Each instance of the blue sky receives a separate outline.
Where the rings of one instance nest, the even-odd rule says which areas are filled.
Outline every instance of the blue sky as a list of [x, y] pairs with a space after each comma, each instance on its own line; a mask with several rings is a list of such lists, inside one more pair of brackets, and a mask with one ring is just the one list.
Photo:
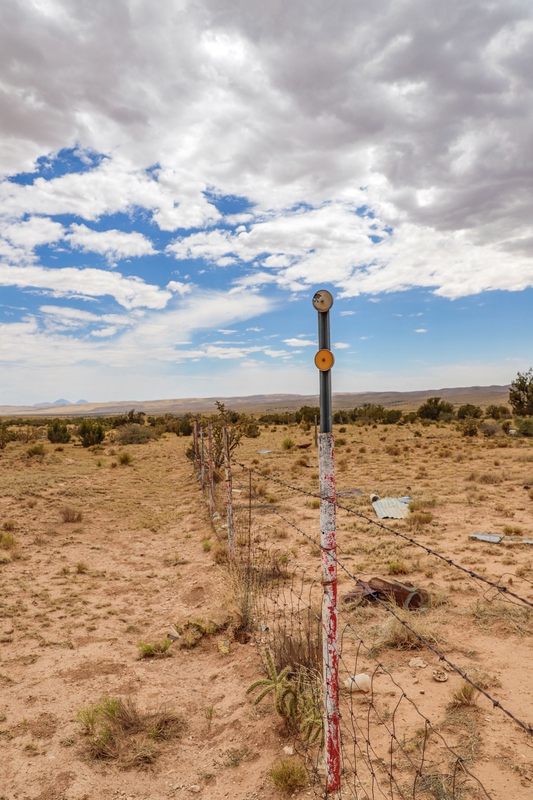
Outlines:
[[528, 3], [452, 2], [427, 20], [421, 0], [374, 4], [341, 2], [333, 16], [325, 3], [291, 5], [175, 0], [156, 8], [146, 0], [95, 1], [90, 13], [72, 0], [47, 0], [35, 5], [10, 0], [0, 10], [0, 67], [4, 81], [0, 101], [0, 404], [29, 404], [63, 397], [93, 401], [316, 391], [316, 314], [310, 303], [315, 290], [324, 286], [333, 293], [332, 338], [336, 357], [334, 391], [399, 390], [507, 383], [533, 363], [530, 315], [533, 281], [533, 248], [530, 141], [533, 14]]

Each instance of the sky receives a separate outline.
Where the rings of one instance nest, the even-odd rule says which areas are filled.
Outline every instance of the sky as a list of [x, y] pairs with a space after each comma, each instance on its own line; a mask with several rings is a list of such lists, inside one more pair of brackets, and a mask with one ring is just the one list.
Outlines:
[[327, 288], [335, 296], [331, 316], [334, 392], [409, 390], [508, 383], [532, 365], [533, 245], [533, 6], [529, 0], [290, 0], [112, 0], [1, 0], [0, 19], [0, 405], [39, 403], [59, 399], [97, 401], [316, 392], [317, 314], [311, 302], [316, 289]]

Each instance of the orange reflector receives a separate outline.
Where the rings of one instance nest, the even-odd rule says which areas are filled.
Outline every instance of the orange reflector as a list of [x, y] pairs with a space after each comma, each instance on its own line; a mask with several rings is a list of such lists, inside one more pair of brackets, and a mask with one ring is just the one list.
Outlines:
[[334, 363], [334, 358], [333, 354], [330, 350], [326, 349], [320, 349], [316, 354], [314, 360], [316, 367], [321, 371], [328, 371], [333, 367]]

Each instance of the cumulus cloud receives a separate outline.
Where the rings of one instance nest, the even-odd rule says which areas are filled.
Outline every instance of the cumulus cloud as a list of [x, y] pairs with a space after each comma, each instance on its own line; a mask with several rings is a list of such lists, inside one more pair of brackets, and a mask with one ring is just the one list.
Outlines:
[[164, 308], [171, 297], [171, 293], [153, 285], [147, 284], [138, 277], [125, 277], [119, 274], [92, 268], [81, 269], [73, 268], [50, 269], [38, 266], [27, 266], [21, 267], [0, 264], [0, 285], [36, 289], [55, 296], [96, 298], [111, 295], [119, 304], [128, 309], [139, 308]]
[[301, 338], [289, 338], [282, 341], [292, 347], [311, 346], [317, 346], [315, 341], [305, 339]]
[[136, 232], [126, 232], [114, 229], [103, 231], [94, 230], [82, 224], [73, 223], [70, 227], [67, 238], [71, 246], [84, 252], [93, 252], [103, 255], [112, 260], [156, 254], [152, 244], [143, 234]]

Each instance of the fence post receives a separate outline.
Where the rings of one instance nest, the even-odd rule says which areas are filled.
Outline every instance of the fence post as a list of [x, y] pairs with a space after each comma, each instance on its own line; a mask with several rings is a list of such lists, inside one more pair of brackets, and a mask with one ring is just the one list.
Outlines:
[[223, 430], [224, 456], [225, 477], [226, 487], [227, 520], [228, 532], [228, 553], [230, 562], [234, 562], [234, 534], [233, 519], [232, 496], [232, 488], [231, 467], [229, 445], [228, 429], [225, 427]]
[[331, 368], [335, 362], [330, 349], [329, 310], [333, 303], [333, 298], [329, 292], [320, 289], [313, 297], [313, 304], [318, 312], [318, 328], [319, 350], [315, 357], [315, 363], [320, 371], [320, 432], [318, 440], [320, 494], [321, 556], [323, 593], [322, 609], [324, 711], [326, 782], [327, 794], [340, 789], [340, 746], [338, 624], [337, 597], [336, 499], [334, 461], [334, 442], [332, 426]]
[[209, 504], [210, 514], [213, 515], [215, 506], [214, 497], [214, 475], [213, 450], [212, 423], [208, 423], [208, 467], [209, 489]]
[[194, 461], [194, 465], [197, 470], [198, 467], [199, 458], [198, 437], [198, 420], [193, 420], [193, 441]]
[[200, 472], [201, 486], [203, 490], [205, 487], [205, 458], [204, 435], [203, 425], [200, 429]]

